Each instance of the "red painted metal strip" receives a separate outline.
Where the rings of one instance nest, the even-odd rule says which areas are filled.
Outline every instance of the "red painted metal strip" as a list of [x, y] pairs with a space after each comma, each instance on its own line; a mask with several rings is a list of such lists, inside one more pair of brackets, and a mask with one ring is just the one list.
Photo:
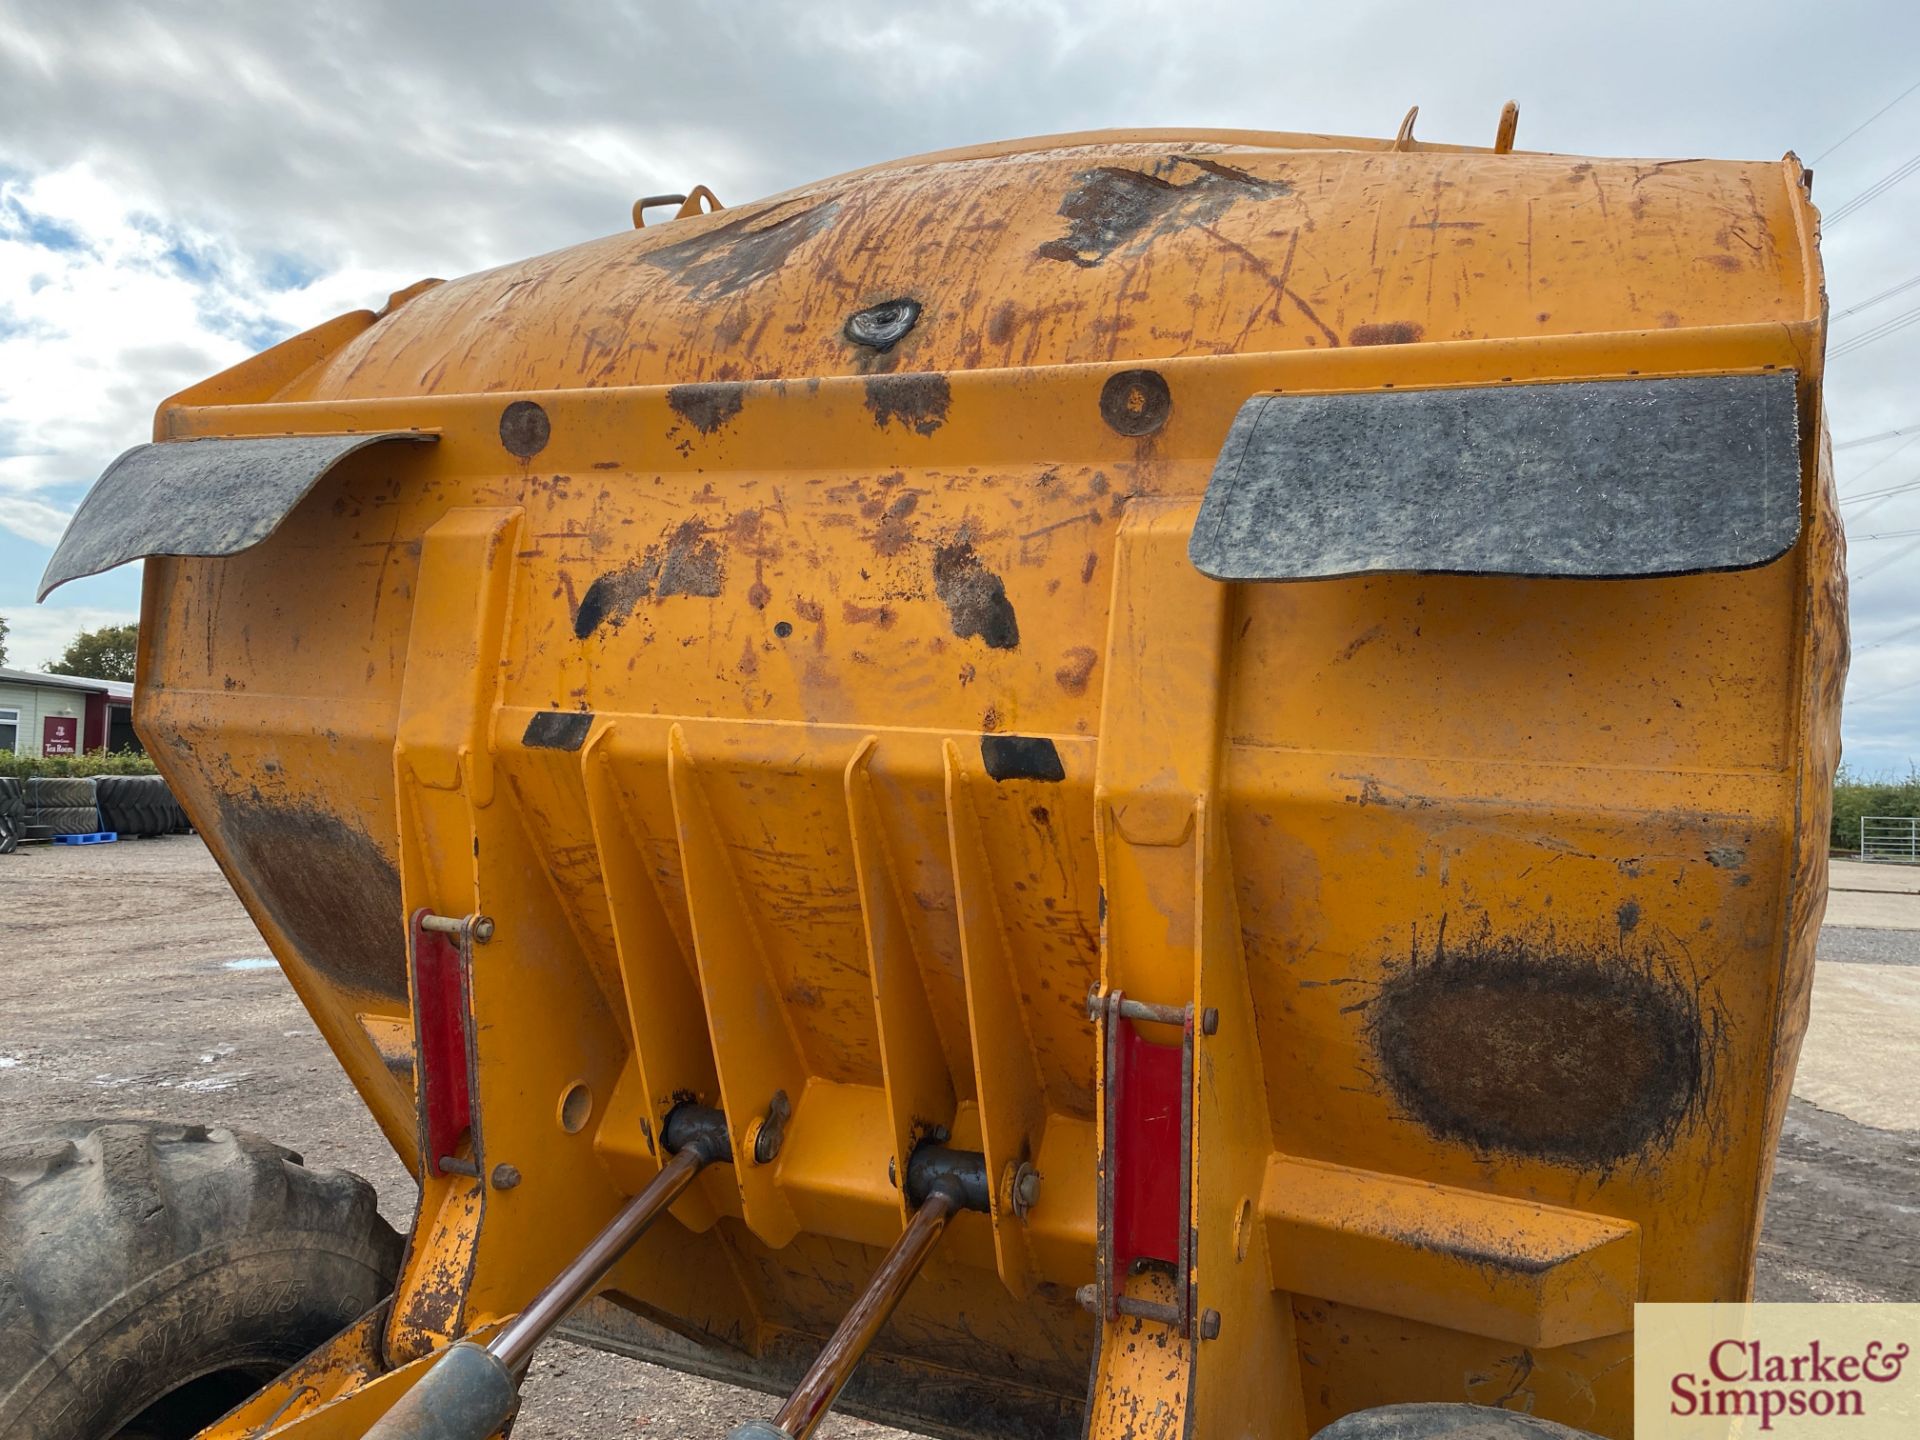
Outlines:
[[1179, 1263], [1182, 1153], [1182, 1046], [1157, 1044], [1145, 1039], [1130, 1021], [1117, 1016], [1120, 1086], [1110, 1162], [1115, 1168], [1112, 1256], [1116, 1287], [1135, 1259], [1144, 1258]]
[[417, 1082], [419, 1086], [425, 1163], [429, 1175], [441, 1175], [440, 1159], [456, 1154], [471, 1125], [471, 1102], [466, 1013], [460, 950], [451, 936], [423, 929], [422, 920], [430, 912], [425, 907], [415, 912], [410, 922], [419, 1049]]

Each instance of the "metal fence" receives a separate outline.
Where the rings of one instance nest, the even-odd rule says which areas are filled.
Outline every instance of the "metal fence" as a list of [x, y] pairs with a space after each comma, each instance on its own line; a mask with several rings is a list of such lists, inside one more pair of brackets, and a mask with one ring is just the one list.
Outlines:
[[1868, 817], [1861, 817], [1859, 859], [1866, 861], [1885, 861], [1920, 863], [1920, 820], [1912, 817]]

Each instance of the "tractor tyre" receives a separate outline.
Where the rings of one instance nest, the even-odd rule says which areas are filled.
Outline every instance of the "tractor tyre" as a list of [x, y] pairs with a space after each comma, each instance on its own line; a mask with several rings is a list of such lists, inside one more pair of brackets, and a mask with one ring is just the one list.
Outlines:
[[377, 1213], [372, 1186], [346, 1171], [307, 1169], [295, 1153], [243, 1132], [145, 1121], [88, 1121], [62, 1123], [30, 1138], [0, 1142], [0, 1440], [186, 1440], [384, 1299], [393, 1287], [402, 1241]]

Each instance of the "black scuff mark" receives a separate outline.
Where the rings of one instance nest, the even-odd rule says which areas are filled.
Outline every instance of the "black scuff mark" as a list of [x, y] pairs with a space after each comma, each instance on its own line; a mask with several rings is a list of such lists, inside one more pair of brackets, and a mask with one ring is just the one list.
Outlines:
[[742, 411], [745, 397], [745, 386], [738, 383], [718, 382], [680, 385], [669, 388], [667, 400], [674, 412], [704, 435], [710, 435], [722, 429]]
[[660, 570], [656, 596], [661, 599], [677, 596], [718, 597], [723, 589], [724, 575], [719, 544], [707, 536], [706, 526], [696, 520], [688, 520], [676, 528], [668, 544]]
[[1350, 331], [1347, 343], [1356, 347], [1418, 343], [1423, 338], [1424, 329], [1419, 323], [1408, 321], [1372, 322], [1356, 325]]
[[981, 734], [981, 751], [983, 764], [989, 776], [997, 782], [1015, 779], [1028, 779], [1054, 783], [1062, 782], [1065, 777], [1063, 765], [1054, 741], [1044, 736]]
[[611, 622], [616, 628], [642, 600], [649, 598], [660, 567], [658, 556], [643, 558], [618, 570], [596, 577], [582, 597], [574, 617], [575, 638], [586, 639], [604, 624]]
[[947, 607], [953, 632], [959, 639], [979, 638], [991, 649], [1015, 649], [1020, 643], [1018, 619], [1001, 578], [982, 563], [970, 542], [963, 539], [936, 547], [933, 564], [935, 594]]
[[1434, 1134], [1486, 1154], [1517, 1154], [1604, 1175], [1629, 1162], [1646, 1163], [1671, 1149], [1685, 1128], [1703, 1119], [1725, 1030], [1725, 1019], [1629, 902], [1620, 908], [1612, 936], [1571, 942], [1548, 926], [1527, 934], [1496, 935], [1488, 922], [1468, 941], [1449, 940], [1443, 916], [1429, 947], [1415, 939], [1411, 959], [1392, 959], [1376, 994], [1361, 1004], [1367, 1036], [1386, 1087], [1406, 1115]]
[[1075, 185], [1062, 200], [1057, 213], [1068, 222], [1067, 234], [1038, 246], [1036, 256], [1092, 269], [1118, 249], [1212, 222], [1238, 201], [1275, 198], [1292, 193], [1293, 186], [1283, 179], [1266, 180], [1225, 164], [1188, 155], [1173, 157], [1169, 168], [1183, 164], [1200, 171], [1193, 179], [1179, 184], [1160, 175], [1121, 166], [1105, 166], [1075, 173]]
[[595, 717], [591, 711], [542, 711], [531, 717], [523, 735], [523, 746], [530, 749], [548, 749], [576, 753], [586, 741]]
[[866, 404], [878, 428], [883, 429], [895, 421], [923, 436], [931, 436], [945, 423], [951, 401], [950, 383], [944, 373], [927, 372], [872, 376], [865, 381]]
[[397, 865], [358, 817], [336, 815], [305, 799], [265, 795], [256, 789], [242, 794], [218, 794], [219, 834], [226, 840], [230, 863], [244, 893], [250, 891], [302, 961], [331, 981], [354, 992], [404, 1001], [408, 993], [404, 906]]
[[787, 263], [794, 252], [830, 224], [838, 208], [838, 201], [823, 201], [769, 221], [762, 212], [714, 225], [681, 241], [645, 252], [638, 261], [667, 272], [697, 299], [710, 300], [727, 297], [767, 279]]
[[725, 579], [721, 548], [701, 522], [695, 518], [678, 525], [661, 545], [651, 547], [636, 560], [596, 578], [582, 597], [572, 620], [576, 638], [586, 639], [607, 623], [617, 628], [643, 600], [685, 596], [716, 598], [722, 593]]

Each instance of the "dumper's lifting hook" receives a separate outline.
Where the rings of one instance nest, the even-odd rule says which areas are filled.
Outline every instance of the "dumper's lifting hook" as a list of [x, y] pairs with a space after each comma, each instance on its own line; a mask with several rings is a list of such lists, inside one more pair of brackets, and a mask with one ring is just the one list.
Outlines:
[[903, 1234], [888, 1251], [869, 1283], [772, 1421], [754, 1419], [735, 1427], [728, 1440], [806, 1440], [825, 1415], [939, 1240], [951, 1216], [960, 1209], [989, 1210], [991, 1192], [983, 1154], [924, 1144], [915, 1150], [908, 1163], [907, 1194], [918, 1205]]
[[369, 1440], [485, 1440], [503, 1426], [517, 1404], [517, 1385], [534, 1349], [553, 1327], [584, 1300], [660, 1214], [667, 1210], [708, 1163], [734, 1158], [723, 1113], [686, 1102], [670, 1112], [662, 1128], [662, 1143], [672, 1158], [638, 1195], [629, 1200], [593, 1241], [485, 1346], [465, 1339], [446, 1350], [408, 1392], [366, 1432]]

